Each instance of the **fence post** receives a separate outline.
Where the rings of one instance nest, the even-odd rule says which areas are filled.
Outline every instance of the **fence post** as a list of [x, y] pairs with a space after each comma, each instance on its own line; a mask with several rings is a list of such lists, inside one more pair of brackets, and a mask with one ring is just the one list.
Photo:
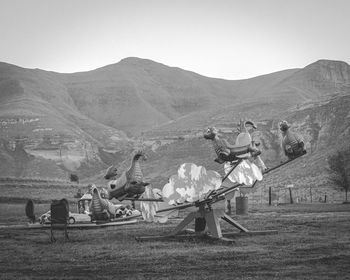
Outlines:
[[294, 203], [292, 193], [292, 188], [289, 187], [290, 203], [293, 204]]
[[311, 204], [313, 202], [312, 197], [312, 190], [310, 186], [310, 196]]

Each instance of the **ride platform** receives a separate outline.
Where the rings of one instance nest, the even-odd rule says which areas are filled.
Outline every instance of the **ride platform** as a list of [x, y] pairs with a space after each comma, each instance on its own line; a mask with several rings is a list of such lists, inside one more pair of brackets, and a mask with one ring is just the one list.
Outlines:
[[[69, 229], [87, 229], [108, 227], [115, 226], [119, 226], [138, 223], [136, 219], [132, 219], [128, 220], [116, 221], [111, 222], [97, 223], [84, 223], [68, 224], [67, 227]], [[43, 229], [47, 229], [51, 228], [51, 224], [44, 224], [36, 223], [32, 224], [28, 223], [28, 224], [6, 225], [0, 225], [0, 230], [14, 229], [19, 230], [24, 230]]]

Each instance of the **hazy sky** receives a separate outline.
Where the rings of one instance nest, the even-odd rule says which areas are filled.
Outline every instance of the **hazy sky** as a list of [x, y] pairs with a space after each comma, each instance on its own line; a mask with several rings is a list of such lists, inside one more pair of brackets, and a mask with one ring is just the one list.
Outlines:
[[207, 76], [229, 79], [240, 79], [292, 68], [301, 68], [319, 59], [329, 59], [350, 62], [350, 0], [178, 0], [0, 0], [0, 61], [28, 68], [37, 68], [60, 72], [71, 72], [86, 71], [114, 63], [131, 56], [150, 59], [171, 66], [175, 66]]

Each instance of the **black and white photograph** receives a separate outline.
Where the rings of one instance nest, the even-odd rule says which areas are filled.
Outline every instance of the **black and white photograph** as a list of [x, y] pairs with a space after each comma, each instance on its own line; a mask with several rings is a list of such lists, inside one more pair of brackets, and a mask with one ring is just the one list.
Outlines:
[[350, 98], [350, 1], [344, 0], [0, 0], [0, 279], [62, 279], [66, 280], [87, 279], [231, 279], [243, 280], [280, 279], [350, 279]]

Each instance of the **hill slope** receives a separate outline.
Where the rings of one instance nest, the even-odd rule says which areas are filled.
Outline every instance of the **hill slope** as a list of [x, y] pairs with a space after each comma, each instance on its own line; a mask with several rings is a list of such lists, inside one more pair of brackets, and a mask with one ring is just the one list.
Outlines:
[[[279, 162], [282, 157], [279, 144], [280, 138], [276, 122], [286, 118], [306, 140], [309, 152], [305, 159], [314, 171], [320, 172], [324, 166], [324, 156], [333, 150], [349, 136], [350, 67], [346, 62], [323, 60], [317, 61], [301, 69], [290, 69], [249, 79], [232, 81], [205, 77], [192, 72], [164, 65], [150, 60], [135, 58], [128, 58], [117, 63], [87, 72], [63, 74], [34, 69], [26, 69], [0, 62], [0, 137], [2, 141], [0, 148], [0, 169], [4, 176], [16, 176], [63, 177], [72, 172], [76, 172], [83, 177], [100, 178], [104, 168], [113, 163], [126, 167], [131, 150], [142, 143], [129, 137], [142, 135], [143, 144], [149, 145], [150, 160], [144, 166], [148, 177], [160, 184], [176, 171], [177, 166], [185, 161], [192, 161], [220, 171], [221, 167], [212, 162], [213, 152], [208, 142], [202, 139], [202, 130], [207, 126], [214, 125], [226, 131], [232, 131], [240, 118], [248, 118], [258, 122], [259, 130], [255, 135], [261, 140], [264, 151], [263, 156], [269, 165]], [[295, 175], [298, 170], [303, 173], [298, 164], [288, 171]]]

